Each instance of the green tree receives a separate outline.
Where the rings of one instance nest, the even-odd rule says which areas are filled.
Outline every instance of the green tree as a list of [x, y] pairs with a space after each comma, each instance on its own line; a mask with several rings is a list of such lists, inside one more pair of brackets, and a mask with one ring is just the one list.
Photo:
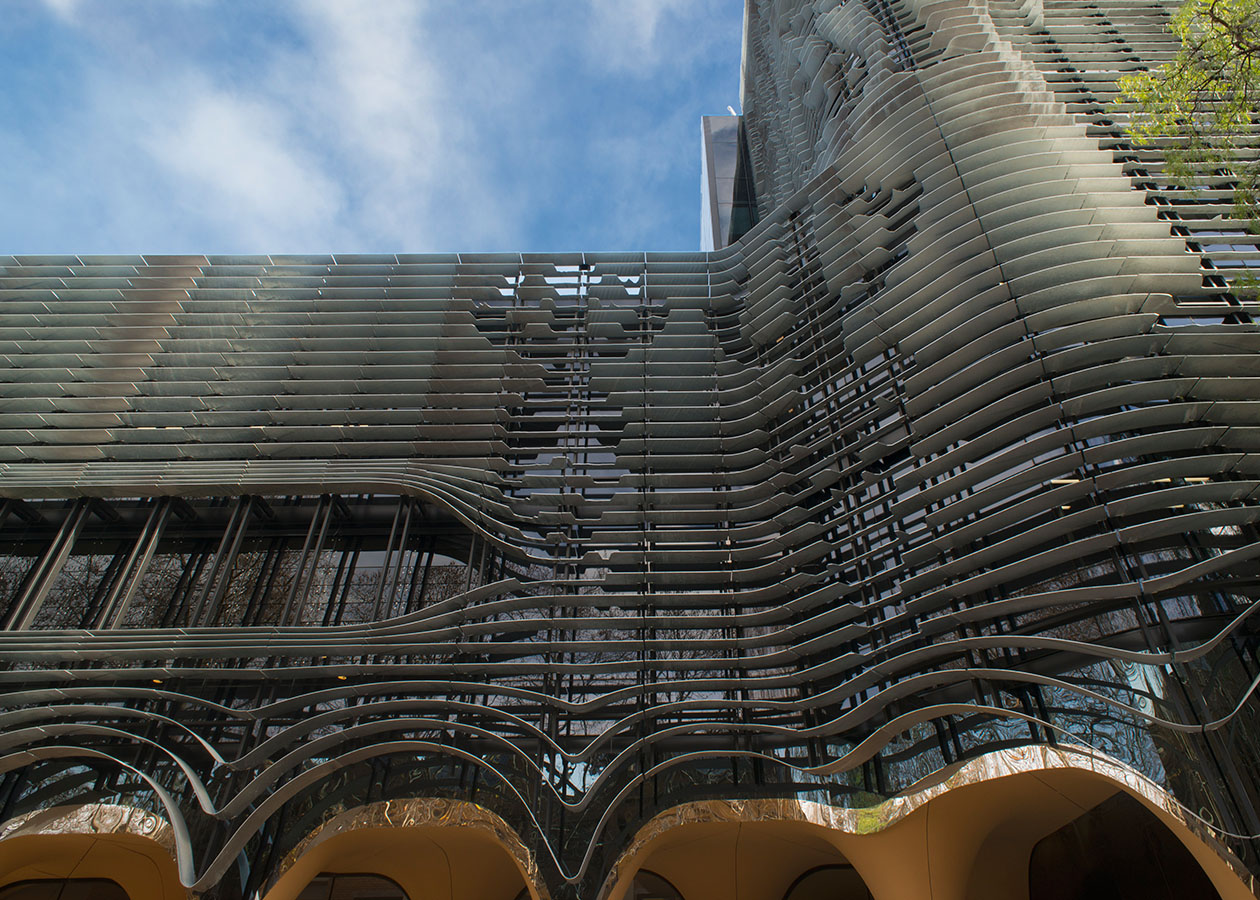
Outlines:
[[1260, 100], [1260, 0], [1186, 0], [1171, 19], [1171, 28], [1182, 44], [1173, 60], [1155, 70], [1125, 76], [1120, 79], [1121, 100], [1133, 104], [1129, 134], [1140, 145], [1165, 140], [1168, 171], [1178, 183], [1189, 188], [1200, 186], [1226, 172], [1235, 184], [1235, 216], [1250, 223], [1252, 231], [1260, 231], [1260, 204], [1257, 199], [1260, 173], [1255, 136]]

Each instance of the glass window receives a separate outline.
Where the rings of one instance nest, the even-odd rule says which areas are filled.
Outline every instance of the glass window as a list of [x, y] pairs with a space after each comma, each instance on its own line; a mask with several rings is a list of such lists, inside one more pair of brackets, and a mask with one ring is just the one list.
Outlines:
[[407, 895], [396, 882], [383, 876], [372, 874], [342, 874], [322, 873], [309, 883], [299, 895], [297, 900], [408, 900]]
[[107, 879], [44, 879], [19, 882], [0, 888], [0, 900], [129, 900], [128, 894], [118, 883]]
[[1109, 900], [1219, 900], [1219, 894], [1190, 852], [1158, 818], [1126, 793], [1119, 793], [1040, 841], [1032, 851], [1029, 869], [1029, 900], [1092, 900], [1105, 897]]
[[832, 865], [819, 867], [806, 872], [793, 883], [785, 894], [784, 900], [870, 900], [871, 895], [860, 875], [850, 865]]
[[666, 879], [648, 870], [640, 870], [635, 876], [631, 892], [631, 900], [684, 900], [678, 890]]

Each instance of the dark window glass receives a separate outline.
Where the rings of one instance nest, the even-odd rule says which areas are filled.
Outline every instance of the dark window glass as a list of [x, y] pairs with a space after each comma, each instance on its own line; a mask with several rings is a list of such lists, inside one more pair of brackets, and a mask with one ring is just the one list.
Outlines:
[[8, 885], [0, 889], [0, 900], [129, 900], [129, 896], [121, 886], [111, 879], [47, 879], [24, 881]]
[[631, 892], [631, 900], [684, 900], [679, 891], [666, 879], [648, 870], [640, 870], [635, 876]]
[[1218, 893], [1189, 851], [1151, 812], [1127, 794], [1119, 793], [1039, 842], [1032, 851], [1029, 873], [1030, 900], [1185, 900], [1220, 900]]
[[836, 865], [815, 868], [805, 873], [794, 882], [784, 895], [784, 900], [870, 900], [871, 895], [860, 875], [849, 865]]
[[322, 873], [309, 883], [299, 895], [298, 900], [408, 900], [407, 895], [397, 883], [383, 876], [370, 874], [340, 874]]
[[129, 900], [128, 894], [121, 886], [111, 880], [99, 879], [70, 879], [64, 882], [59, 900]]

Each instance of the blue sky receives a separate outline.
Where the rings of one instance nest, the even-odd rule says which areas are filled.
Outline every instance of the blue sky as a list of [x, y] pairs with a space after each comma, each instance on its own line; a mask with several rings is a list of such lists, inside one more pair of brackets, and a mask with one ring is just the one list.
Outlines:
[[699, 117], [737, 107], [742, 0], [4, 0], [0, 33], [0, 253], [239, 253], [518, 250], [526, 251], [695, 249], [699, 232]]

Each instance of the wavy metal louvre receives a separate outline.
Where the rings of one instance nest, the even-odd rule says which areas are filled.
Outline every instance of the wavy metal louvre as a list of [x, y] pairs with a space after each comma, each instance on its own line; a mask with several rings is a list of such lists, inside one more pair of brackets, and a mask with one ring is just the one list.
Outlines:
[[1038, 743], [1086, 745], [1163, 784], [1253, 871], [1258, 795], [1256, 582], [1260, 572], [1260, 334], [1229, 282], [1258, 259], [1253, 236], [1230, 218], [1227, 175], [1191, 194], [1163, 177], [1160, 150], [1127, 145], [1114, 101], [1119, 74], [1170, 56], [1166, 3], [865, 0], [749, 0], [744, 109], [762, 221], [736, 245], [717, 253], [463, 254], [279, 257], [0, 257], [0, 577], [4, 819], [56, 805], [107, 800], [150, 809], [175, 825], [185, 884], [225, 895], [265, 887], [280, 862], [316, 825], [355, 803], [415, 796], [463, 797], [497, 812], [526, 838], [555, 896], [593, 896], [637, 828], [659, 810], [699, 798], [794, 797], [864, 808], [989, 750]]

